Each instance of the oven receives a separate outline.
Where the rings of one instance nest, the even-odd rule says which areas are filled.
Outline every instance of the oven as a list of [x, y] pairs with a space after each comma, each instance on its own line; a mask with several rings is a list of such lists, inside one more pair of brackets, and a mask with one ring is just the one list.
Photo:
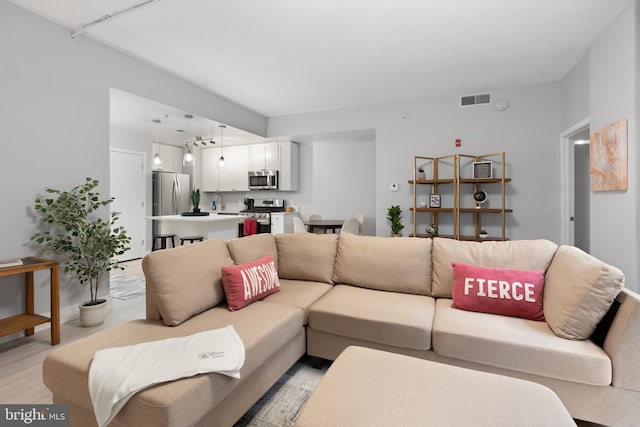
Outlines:
[[[266, 233], [271, 233], [271, 212], [284, 212], [284, 201], [281, 199], [255, 199], [252, 208], [241, 211], [239, 214], [242, 217], [238, 224], [238, 236], [242, 237], [253, 234]], [[245, 230], [246, 220], [256, 220], [256, 226], [255, 230]]]

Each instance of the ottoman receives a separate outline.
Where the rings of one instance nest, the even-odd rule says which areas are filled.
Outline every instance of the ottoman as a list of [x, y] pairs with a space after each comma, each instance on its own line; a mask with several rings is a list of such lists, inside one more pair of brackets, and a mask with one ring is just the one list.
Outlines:
[[471, 370], [382, 351], [353, 346], [346, 349], [333, 363], [303, 408], [296, 422], [296, 427], [319, 426], [383, 426], [508, 426], [555, 427], [576, 425], [558, 397], [550, 389], [535, 383], [489, 373]]

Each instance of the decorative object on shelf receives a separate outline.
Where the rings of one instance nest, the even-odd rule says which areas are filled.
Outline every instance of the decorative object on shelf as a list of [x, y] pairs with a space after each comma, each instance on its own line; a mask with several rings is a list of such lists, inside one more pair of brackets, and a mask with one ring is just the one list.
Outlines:
[[479, 237], [483, 239], [486, 239], [488, 237], [488, 233], [483, 229], [481, 229], [479, 233]]
[[493, 170], [492, 161], [477, 161], [473, 163], [473, 173], [472, 177], [475, 179], [489, 179], [493, 178]]
[[416, 178], [418, 180], [425, 180], [426, 178], [426, 177], [423, 166], [420, 166], [417, 171], [418, 171]]
[[200, 212], [199, 206], [200, 200], [200, 189], [196, 189], [192, 191], [191, 195], [191, 199], [193, 206], [193, 212], [196, 213]]
[[435, 224], [430, 224], [430, 225], [426, 227], [426, 232], [429, 236], [433, 237], [437, 236], [437, 225]]
[[476, 204], [475, 208], [480, 208], [483, 203], [487, 202], [488, 198], [486, 191], [482, 190], [479, 190], [474, 193], [474, 199]]
[[[46, 188], [46, 192], [54, 197], [39, 196], [35, 199], [34, 206], [35, 212], [40, 216], [39, 222], [47, 230], [38, 232], [31, 237], [31, 241], [35, 242], [45, 254], [64, 257], [64, 273], [74, 273], [81, 284], [88, 283], [90, 291], [90, 300], [80, 306], [80, 321], [83, 326], [91, 326], [102, 323], [106, 317], [107, 299], [98, 299], [98, 290], [105, 273], [115, 269], [123, 269], [115, 257], [125, 253], [131, 240], [123, 226], [116, 226], [118, 215], [112, 212], [109, 221], [97, 215], [98, 211], [110, 205], [115, 198], [103, 199], [95, 189], [99, 183], [97, 179], [86, 178], [85, 183], [74, 187], [69, 191]], [[91, 316], [89, 320], [85, 319], [86, 310], [81, 307], [100, 306], [101, 314]]]
[[439, 194], [430, 194], [429, 201], [429, 207], [432, 208], [440, 208], [441, 206], [441, 195]]
[[391, 237], [398, 237], [402, 236], [401, 231], [404, 227], [402, 224], [402, 211], [399, 205], [392, 205], [388, 210], [387, 220], [390, 221], [391, 233]]

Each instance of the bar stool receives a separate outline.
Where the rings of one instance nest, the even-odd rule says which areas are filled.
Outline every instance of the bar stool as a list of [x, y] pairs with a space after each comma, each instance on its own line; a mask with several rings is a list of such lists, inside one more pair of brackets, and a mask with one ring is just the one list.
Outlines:
[[[155, 236], [154, 237], [152, 251], [154, 251], [160, 249], [166, 249], [167, 245], [168, 239], [172, 239], [171, 240], [172, 247], [175, 247], [175, 234], [160, 234]], [[160, 247], [157, 247], [156, 245], [158, 238], [160, 241]]]
[[194, 243], [195, 241], [202, 242], [204, 238], [203, 236], [188, 236], [184, 237], [181, 237], [180, 240], [181, 241], [180, 244], [181, 246], [185, 244], [184, 243], [185, 241], [189, 241], [190, 243]]

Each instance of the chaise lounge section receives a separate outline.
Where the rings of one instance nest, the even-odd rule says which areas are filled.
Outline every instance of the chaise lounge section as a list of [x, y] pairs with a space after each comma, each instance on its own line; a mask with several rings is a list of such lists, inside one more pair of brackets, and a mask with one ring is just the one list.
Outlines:
[[[96, 425], [86, 381], [93, 354], [100, 349], [197, 333], [204, 330], [233, 325], [246, 347], [246, 360], [239, 380], [212, 373], [153, 386], [135, 395], [110, 424], [116, 426], [146, 425], [169, 426], [204, 425], [232, 425], [304, 354], [333, 361], [349, 346], [360, 346], [536, 382], [553, 390], [574, 418], [610, 425], [631, 425], [640, 418], [640, 366], [635, 361], [640, 351], [640, 297], [624, 288], [622, 272], [580, 251], [544, 240], [501, 242], [462, 242], [441, 238], [423, 239], [301, 233], [276, 235], [262, 234], [228, 241], [214, 240], [151, 253], [142, 261], [147, 283], [147, 319], [126, 323], [52, 351], [43, 364], [43, 380], [53, 393], [54, 402], [70, 404], [72, 425]], [[452, 308], [456, 299], [452, 261], [475, 266], [528, 271], [544, 271], [544, 321]], [[243, 265], [265, 256], [271, 256], [279, 276], [279, 291], [235, 311], [230, 311], [220, 269], [233, 265]]]

